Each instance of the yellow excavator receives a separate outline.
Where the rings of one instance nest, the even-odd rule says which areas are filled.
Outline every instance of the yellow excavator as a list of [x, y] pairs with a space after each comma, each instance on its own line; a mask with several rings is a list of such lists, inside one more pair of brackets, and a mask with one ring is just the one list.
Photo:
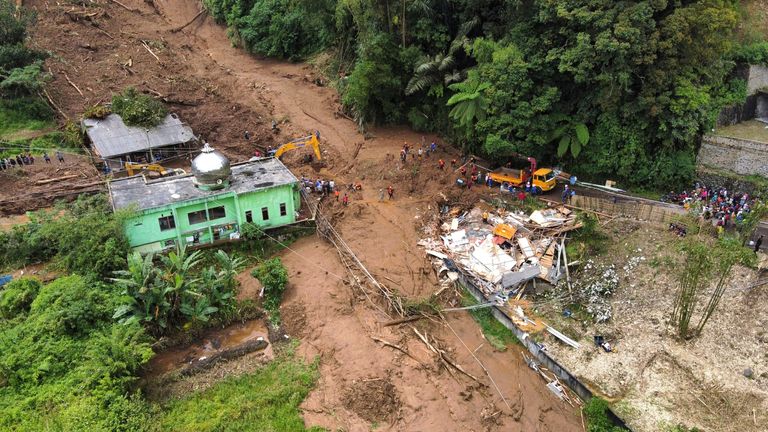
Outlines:
[[318, 162], [322, 160], [319, 144], [320, 133], [317, 131], [309, 136], [297, 139], [284, 144], [279, 147], [275, 150], [269, 152], [269, 155], [278, 158], [284, 153], [288, 151], [309, 146], [311, 146]]
[[147, 171], [151, 177], [167, 177], [179, 175], [185, 175], [186, 173], [183, 169], [173, 168], [166, 168], [158, 164], [147, 164], [127, 162], [126, 161], [125, 166], [128, 176], [132, 176], [138, 172]]

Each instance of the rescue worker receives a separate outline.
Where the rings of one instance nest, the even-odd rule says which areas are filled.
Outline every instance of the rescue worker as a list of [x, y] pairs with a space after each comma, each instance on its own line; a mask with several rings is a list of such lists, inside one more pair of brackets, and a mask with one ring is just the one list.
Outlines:
[[345, 193], [342, 199], [342, 202], [344, 206], [347, 206], [349, 201], [349, 198], [346, 192]]
[[466, 177], [467, 171], [465, 166], [463, 166], [460, 168], [460, 172], [462, 177]]
[[440, 170], [444, 170], [445, 162], [441, 159], [439, 159], [438, 164]]
[[391, 201], [393, 199], [394, 189], [392, 185], [389, 185], [387, 189], [388, 196]]
[[382, 202], [384, 198], [384, 189], [380, 189], [379, 192], [379, 202]]
[[457, 158], [456, 160], [455, 158], [451, 160], [451, 166], [454, 167], [457, 165]]
[[489, 214], [488, 212], [483, 212], [482, 217], [482, 219], [483, 223], [488, 224]]

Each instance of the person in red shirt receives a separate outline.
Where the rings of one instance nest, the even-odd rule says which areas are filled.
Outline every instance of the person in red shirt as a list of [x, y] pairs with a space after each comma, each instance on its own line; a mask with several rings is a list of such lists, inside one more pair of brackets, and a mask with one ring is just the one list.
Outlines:
[[391, 201], [393, 199], [394, 189], [392, 185], [389, 185], [387, 189], [388, 196]]
[[342, 202], [344, 206], [347, 206], [349, 201], [349, 199], [347, 193], [345, 193], [342, 199]]
[[438, 163], [439, 167], [440, 170], [444, 170], [445, 163], [444, 162], [442, 159], [439, 159]]

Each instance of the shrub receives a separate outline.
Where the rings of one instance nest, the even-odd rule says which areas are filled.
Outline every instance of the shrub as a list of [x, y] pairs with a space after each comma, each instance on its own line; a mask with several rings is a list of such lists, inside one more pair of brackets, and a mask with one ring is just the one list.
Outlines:
[[126, 125], [150, 128], [158, 125], [167, 116], [168, 112], [165, 106], [159, 101], [147, 95], [141, 93], [132, 87], [128, 87], [120, 94], [113, 96], [112, 101], [112, 111], [121, 116]]
[[7, 284], [0, 292], [0, 316], [6, 319], [10, 319], [20, 314], [27, 312], [34, 299], [38, 294], [42, 286], [38, 279], [25, 277], [20, 279], [14, 280]]
[[93, 105], [85, 110], [82, 115], [83, 118], [98, 119], [102, 119], [106, 117], [113, 112], [108, 106], [102, 105]]
[[274, 258], [264, 262], [252, 271], [252, 276], [258, 278], [264, 287], [264, 308], [269, 311], [272, 317], [274, 317], [273, 321], [278, 319], [279, 315], [279, 308], [282, 297], [288, 282], [288, 275], [286, 269], [279, 258]]
[[608, 404], [604, 399], [597, 397], [592, 397], [583, 408], [583, 412], [588, 424], [587, 432], [622, 432], [626, 429], [614, 425], [608, 415]]

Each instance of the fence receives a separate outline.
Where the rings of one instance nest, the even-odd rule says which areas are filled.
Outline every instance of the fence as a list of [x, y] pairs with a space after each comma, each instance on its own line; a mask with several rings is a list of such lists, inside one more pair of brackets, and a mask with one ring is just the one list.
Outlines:
[[677, 206], [668, 206], [661, 203], [654, 204], [640, 201], [622, 199], [624, 200], [591, 196], [577, 195], [572, 198], [571, 205], [587, 209], [605, 213], [615, 216], [621, 216], [639, 220], [663, 223], [667, 223], [673, 220], [677, 217], [685, 213], [684, 208]]

